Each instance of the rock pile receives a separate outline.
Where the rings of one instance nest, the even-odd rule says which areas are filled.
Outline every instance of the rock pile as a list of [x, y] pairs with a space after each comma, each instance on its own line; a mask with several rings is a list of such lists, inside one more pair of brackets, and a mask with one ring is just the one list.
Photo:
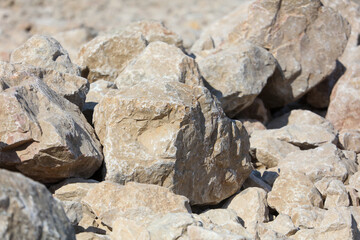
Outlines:
[[[100, 33], [83, 26], [52, 36], [34, 35], [12, 52], [8, 62], [0, 62], [0, 190], [0, 239], [142, 239], [146, 240], [177, 239], [189, 240], [272, 239], [360, 239], [360, 168], [360, 69], [357, 63], [359, 59], [360, 4], [350, 0], [248, 0], [240, 2], [237, 9], [205, 28], [190, 49], [188, 39], [183, 39], [160, 22], [147, 20], [132, 23], [121, 29]], [[22, 3], [9, 2], [0, 6], [8, 9]], [[59, 38], [69, 48], [70, 53], [54, 38]]]

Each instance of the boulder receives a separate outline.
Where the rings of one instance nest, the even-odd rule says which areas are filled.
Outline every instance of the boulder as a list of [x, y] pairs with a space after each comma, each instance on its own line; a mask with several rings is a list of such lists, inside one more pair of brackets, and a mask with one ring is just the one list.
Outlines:
[[80, 76], [80, 68], [76, 65], [71, 62], [69, 55], [66, 50], [62, 47], [58, 41], [51, 37], [40, 35], [34, 35], [22, 45], [14, 50], [11, 54], [10, 63], [19, 63], [47, 69], [52, 69], [57, 71], [61, 73], [66, 73], [74, 75]]
[[290, 216], [283, 214], [279, 214], [273, 221], [266, 223], [262, 224], [264, 225], [266, 229], [270, 229], [273, 231], [281, 234], [288, 237], [294, 235], [299, 229], [299, 228], [295, 226], [290, 217]]
[[197, 64], [194, 59], [186, 55], [178, 48], [163, 42], [157, 41], [149, 44], [141, 54], [130, 63], [126, 67], [119, 75], [116, 79], [115, 82], [118, 89], [125, 89], [138, 84], [142, 84], [146, 82], [163, 81], [172, 81], [184, 83], [191, 85], [202, 85], [201, 75], [200, 75]]
[[256, 130], [266, 130], [266, 128], [263, 123], [260, 122], [260, 121], [249, 119], [240, 119], [240, 120], [243, 124], [244, 128], [245, 128], [249, 135], [250, 137], [252, 133], [252, 132]]
[[322, 197], [312, 182], [305, 174], [292, 171], [288, 171], [286, 172], [282, 172], [278, 178], [276, 179], [271, 192], [268, 194], [267, 201], [270, 207], [274, 208], [278, 212], [284, 214], [290, 215], [292, 211], [295, 207], [302, 206], [308, 206], [323, 207], [323, 202]]
[[264, 103], [260, 98], [256, 98], [252, 104], [243, 110], [237, 115], [236, 114], [235, 119], [249, 119], [256, 120], [264, 124], [267, 124], [271, 118], [271, 115], [269, 110], [265, 107]]
[[206, 88], [199, 86], [190, 86], [176, 82], [148, 82], [122, 91], [114, 90], [109, 92], [95, 108], [94, 117], [94, 123], [97, 134], [104, 147], [105, 161], [105, 180], [121, 183], [132, 181], [161, 185], [169, 188], [177, 194], [184, 195], [190, 199], [191, 204], [215, 204], [230, 196], [240, 189], [242, 184], [251, 172], [251, 166], [248, 154], [248, 136], [240, 121], [229, 120]]
[[220, 101], [223, 109], [228, 116], [232, 118], [247, 107], [251, 105], [267, 83], [269, 78], [274, 74], [276, 66], [276, 61], [271, 54], [264, 49], [248, 42], [245, 42], [213, 50], [197, 60], [200, 71], [206, 82], [207, 86]]
[[344, 130], [339, 133], [339, 141], [342, 147], [347, 150], [352, 151], [353, 151], [356, 153], [360, 153], [360, 129], [358, 130], [346, 129], [348, 130]]
[[6, 88], [18, 86], [27, 83], [22, 81], [24, 81], [26, 76], [34, 76], [44, 81], [48, 87], [54, 91], [59, 95], [65, 98], [76, 105], [81, 109], [83, 108], [85, 101], [86, 95], [89, 90], [89, 83], [86, 79], [76, 75], [66, 73], [62, 73], [50, 68], [34, 67], [29, 65], [19, 64], [12, 64], [4, 62], [0, 62], [0, 75], [2, 78], [0, 81], [2, 86], [2, 90], [6, 89]]
[[5, 168], [15, 169], [32, 178], [45, 183], [56, 182], [69, 177], [78, 177], [89, 178], [101, 166], [103, 158], [100, 144], [96, 138], [94, 131], [83, 116], [78, 107], [58, 95], [53, 91], [40, 79], [33, 77], [24, 77], [22, 85], [8, 88], [0, 93], [0, 100], [3, 104], [0, 107], [0, 119], [3, 119], [3, 124], [0, 125], [0, 167]]
[[1, 220], [0, 235], [2, 239], [67, 239], [75, 239], [75, 234], [70, 222], [66, 216], [61, 204], [54, 199], [46, 187], [18, 173], [14, 173], [6, 170], [0, 169], [0, 203]]
[[332, 207], [348, 207], [350, 203], [348, 194], [346, 190], [345, 186], [341, 181], [337, 180], [334, 180], [330, 181], [326, 189], [326, 193], [322, 195], [326, 198], [324, 204], [324, 208], [329, 209]]
[[247, 228], [255, 223], [261, 223], [269, 221], [269, 212], [266, 199], [267, 195], [266, 191], [260, 188], [252, 187], [253, 188], [248, 188], [233, 197], [226, 202], [223, 207], [234, 210], [237, 214], [244, 222], [245, 227]]

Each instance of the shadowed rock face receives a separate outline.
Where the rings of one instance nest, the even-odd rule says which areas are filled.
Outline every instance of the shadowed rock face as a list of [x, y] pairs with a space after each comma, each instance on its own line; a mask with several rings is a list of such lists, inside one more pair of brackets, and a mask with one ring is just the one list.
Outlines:
[[156, 184], [170, 188], [176, 193], [189, 197], [191, 204], [212, 204], [217, 203], [236, 192], [251, 172], [251, 168], [247, 152], [249, 146], [247, 134], [240, 122], [229, 120], [224, 114], [218, 104], [204, 87], [194, 87], [175, 82], [152, 82], [136, 85], [123, 91], [115, 90], [109, 92], [95, 108], [94, 119], [95, 129], [104, 147], [106, 173], [105, 171], [105, 179], [121, 183], [133, 181]]
[[75, 240], [75, 236], [73, 228], [70, 223], [63, 210], [60, 203], [55, 200], [45, 186], [25, 177], [20, 174], [1, 169], [0, 172], [0, 194], [1, 204], [0, 209], [2, 226], [0, 229], [0, 235], [2, 239], [58, 239]]
[[94, 132], [81, 113], [78, 107], [58, 95], [53, 91], [41, 80], [34, 77], [25, 77], [22, 85], [11, 87], [0, 92], [0, 97], [2, 104], [0, 107], [0, 118], [2, 119], [0, 127], [0, 166], [4, 168], [13, 168], [32, 178], [42, 182], [55, 182], [70, 177], [90, 177], [100, 166], [103, 160], [100, 143], [96, 139]]

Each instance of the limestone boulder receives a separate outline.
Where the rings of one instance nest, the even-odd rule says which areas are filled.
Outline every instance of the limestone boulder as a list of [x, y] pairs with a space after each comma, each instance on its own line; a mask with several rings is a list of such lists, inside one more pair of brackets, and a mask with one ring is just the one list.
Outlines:
[[259, 223], [267, 222], [269, 219], [269, 214], [268, 205], [266, 200], [267, 196], [267, 192], [260, 188], [252, 187], [246, 189], [233, 197], [224, 204], [227, 209], [231, 209], [235, 211], [240, 219], [244, 221], [244, 225], [247, 229], [247, 230], [251, 232], [255, 232], [253, 226]]
[[276, 61], [271, 54], [264, 49], [248, 42], [240, 43], [214, 50], [203, 57], [199, 57], [198, 62], [200, 71], [207, 83], [209, 88], [215, 96], [219, 99], [224, 110], [227, 115], [232, 118], [247, 107], [251, 105], [267, 83], [269, 78], [274, 74], [276, 67]]
[[3, 119], [0, 129], [0, 166], [3, 168], [16, 169], [26, 175], [36, 180], [46, 183], [56, 182], [69, 177], [81, 177], [88, 178], [101, 166], [103, 158], [100, 144], [96, 138], [94, 131], [83, 116], [78, 107], [58, 95], [53, 91], [40, 79], [33, 77], [25, 77], [22, 85], [8, 88], [0, 93], [0, 101], [3, 103], [0, 107], [0, 119]]
[[146, 82], [163, 81], [174, 81], [184, 83], [191, 85], [202, 85], [201, 75], [200, 75], [197, 64], [194, 59], [186, 55], [177, 47], [163, 42], [158, 41], [150, 43], [140, 55], [130, 63], [126, 67], [119, 75], [116, 79], [115, 82], [118, 89], [125, 89], [132, 86]]
[[327, 187], [326, 191], [324, 195], [322, 195], [326, 197], [324, 204], [324, 208], [328, 209], [332, 207], [348, 207], [350, 203], [349, 197], [344, 184], [341, 181], [337, 180], [333, 180], [331, 181], [330, 181]]
[[224, 233], [218, 233], [214, 231], [210, 230], [197, 226], [188, 226], [187, 229], [188, 240], [206, 240], [210, 239], [219, 240], [244, 240], [249, 239], [244, 236], [240, 235]]
[[360, 130], [355, 130], [347, 129], [349, 130], [344, 130], [339, 133], [339, 142], [343, 148], [350, 151], [354, 151], [356, 153], [360, 153]]
[[264, 225], [266, 229], [269, 229], [273, 231], [281, 234], [288, 237], [294, 235], [299, 229], [299, 228], [295, 226], [290, 217], [290, 216], [283, 214], [279, 214], [273, 221], [266, 223], [262, 224]]
[[0, 229], [0, 235], [2, 239], [21, 239], [25, 238], [30, 239], [75, 239], [75, 234], [70, 222], [59, 202], [54, 199], [46, 187], [20, 174], [1, 169], [0, 172], [0, 199], [1, 204], [0, 209], [1, 215], [0, 220], [2, 223]]
[[26, 76], [34, 76], [39, 78], [45, 82], [47, 86], [61, 96], [65, 98], [76, 105], [81, 109], [83, 108], [85, 101], [86, 95], [89, 90], [89, 83], [86, 79], [76, 75], [65, 73], [58, 72], [57, 70], [49, 68], [35, 67], [29, 65], [19, 64], [12, 64], [4, 62], [0, 62], [0, 75], [2, 78], [0, 81], [3, 86], [2, 89], [21, 85], [27, 83], [23, 81]]
[[227, 118], [219, 105], [206, 88], [199, 86], [190, 86], [176, 82], [152, 83], [148, 82], [122, 91], [116, 90], [109, 92], [95, 108], [94, 117], [95, 130], [104, 147], [105, 161], [104, 179], [120, 183], [132, 181], [155, 184], [167, 187], [177, 194], [184, 195], [190, 199], [191, 204], [215, 204], [230, 196], [236, 192], [251, 172], [250, 160], [248, 154], [249, 143], [247, 134], [241, 123]]
[[47, 69], [52, 69], [57, 71], [61, 73], [66, 73], [74, 75], [80, 76], [80, 68], [76, 65], [71, 62], [69, 55], [66, 50], [62, 47], [58, 41], [51, 37], [40, 35], [34, 35], [22, 45], [14, 50], [11, 54], [10, 63], [19, 63]]
[[256, 130], [266, 130], [266, 128], [263, 123], [260, 122], [260, 121], [249, 119], [240, 119], [240, 120], [245, 128], [249, 135], [250, 137], [252, 133], [252, 132]]
[[321, 195], [312, 182], [305, 174], [292, 171], [287, 172], [282, 172], [280, 176], [276, 179], [271, 192], [268, 194], [267, 201], [269, 206], [277, 210], [277, 212], [288, 215], [290, 215], [292, 211], [295, 207], [302, 206], [308, 206], [323, 207], [323, 201]]

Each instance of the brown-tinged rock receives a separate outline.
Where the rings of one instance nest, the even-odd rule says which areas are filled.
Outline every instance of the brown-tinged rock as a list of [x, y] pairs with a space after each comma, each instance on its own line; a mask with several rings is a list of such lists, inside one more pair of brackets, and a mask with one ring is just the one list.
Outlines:
[[95, 107], [94, 120], [95, 129], [104, 147], [105, 161], [105, 179], [120, 183], [131, 181], [161, 185], [169, 188], [177, 194], [184, 195], [190, 199], [191, 204], [215, 204], [230, 196], [236, 192], [251, 172], [250, 160], [248, 154], [248, 135], [240, 122], [228, 119], [216, 101], [212, 97], [206, 88], [199, 86], [190, 86], [176, 82], [151, 83], [147, 82], [122, 91], [115, 90], [108, 93], [99, 104]]
[[347, 150], [357, 152], [355, 153], [360, 153], [360, 128], [359, 130], [355, 130], [348, 129], [341, 131], [339, 134], [339, 141], [342, 147]]
[[244, 42], [213, 50], [197, 60], [201, 74], [207, 82], [207, 86], [220, 101], [223, 109], [228, 116], [232, 118], [247, 107], [251, 105], [255, 99], [260, 93], [268, 81], [269, 78], [274, 74], [276, 66], [276, 61], [271, 54], [264, 49], [248, 42]]
[[39, 181], [48, 183], [55, 182], [71, 177], [79, 177], [88, 178], [101, 166], [103, 158], [100, 144], [96, 139], [94, 131], [83, 116], [78, 107], [58, 95], [53, 91], [41, 80], [34, 77], [25, 77], [21, 86], [10, 87], [0, 93], [0, 101], [3, 103], [0, 108], [0, 119], [4, 119], [0, 127], [0, 167], [6, 168], [16, 169], [26, 175]]
[[198, 68], [198, 66], [194, 59], [186, 55], [177, 47], [173, 45], [170, 45], [164, 42], [157, 41], [149, 44], [141, 54], [130, 63], [126, 67], [119, 75], [116, 79], [115, 82], [118, 89], [125, 89], [133, 86], [137, 84], [143, 84], [144, 82], [171, 81], [179, 82], [191, 85], [202, 85], [203, 83]]
[[34, 35], [22, 45], [16, 49], [11, 53], [10, 62], [13, 63], [19, 63], [33, 66], [48, 69], [52, 69], [57, 71], [61, 73], [66, 73], [74, 75], [80, 76], [80, 71], [79, 67], [71, 62], [69, 55], [66, 50], [62, 47], [58, 41], [51, 37], [40, 35]]
[[280, 213], [290, 215], [294, 207], [309, 205], [308, 206], [322, 207], [323, 203], [321, 195], [315, 187], [311, 180], [304, 174], [293, 171], [289, 171], [287, 172], [282, 172], [278, 178], [276, 179], [271, 192], [268, 194], [267, 201], [270, 207], [274, 208]]
[[75, 234], [70, 222], [66, 216], [61, 204], [54, 199], [46, 187], [20, 174], [1, 169], [0, 172], [0, 219], [1, 223], [0, 232], [1, 239], [67, 239], [75, 239]]

